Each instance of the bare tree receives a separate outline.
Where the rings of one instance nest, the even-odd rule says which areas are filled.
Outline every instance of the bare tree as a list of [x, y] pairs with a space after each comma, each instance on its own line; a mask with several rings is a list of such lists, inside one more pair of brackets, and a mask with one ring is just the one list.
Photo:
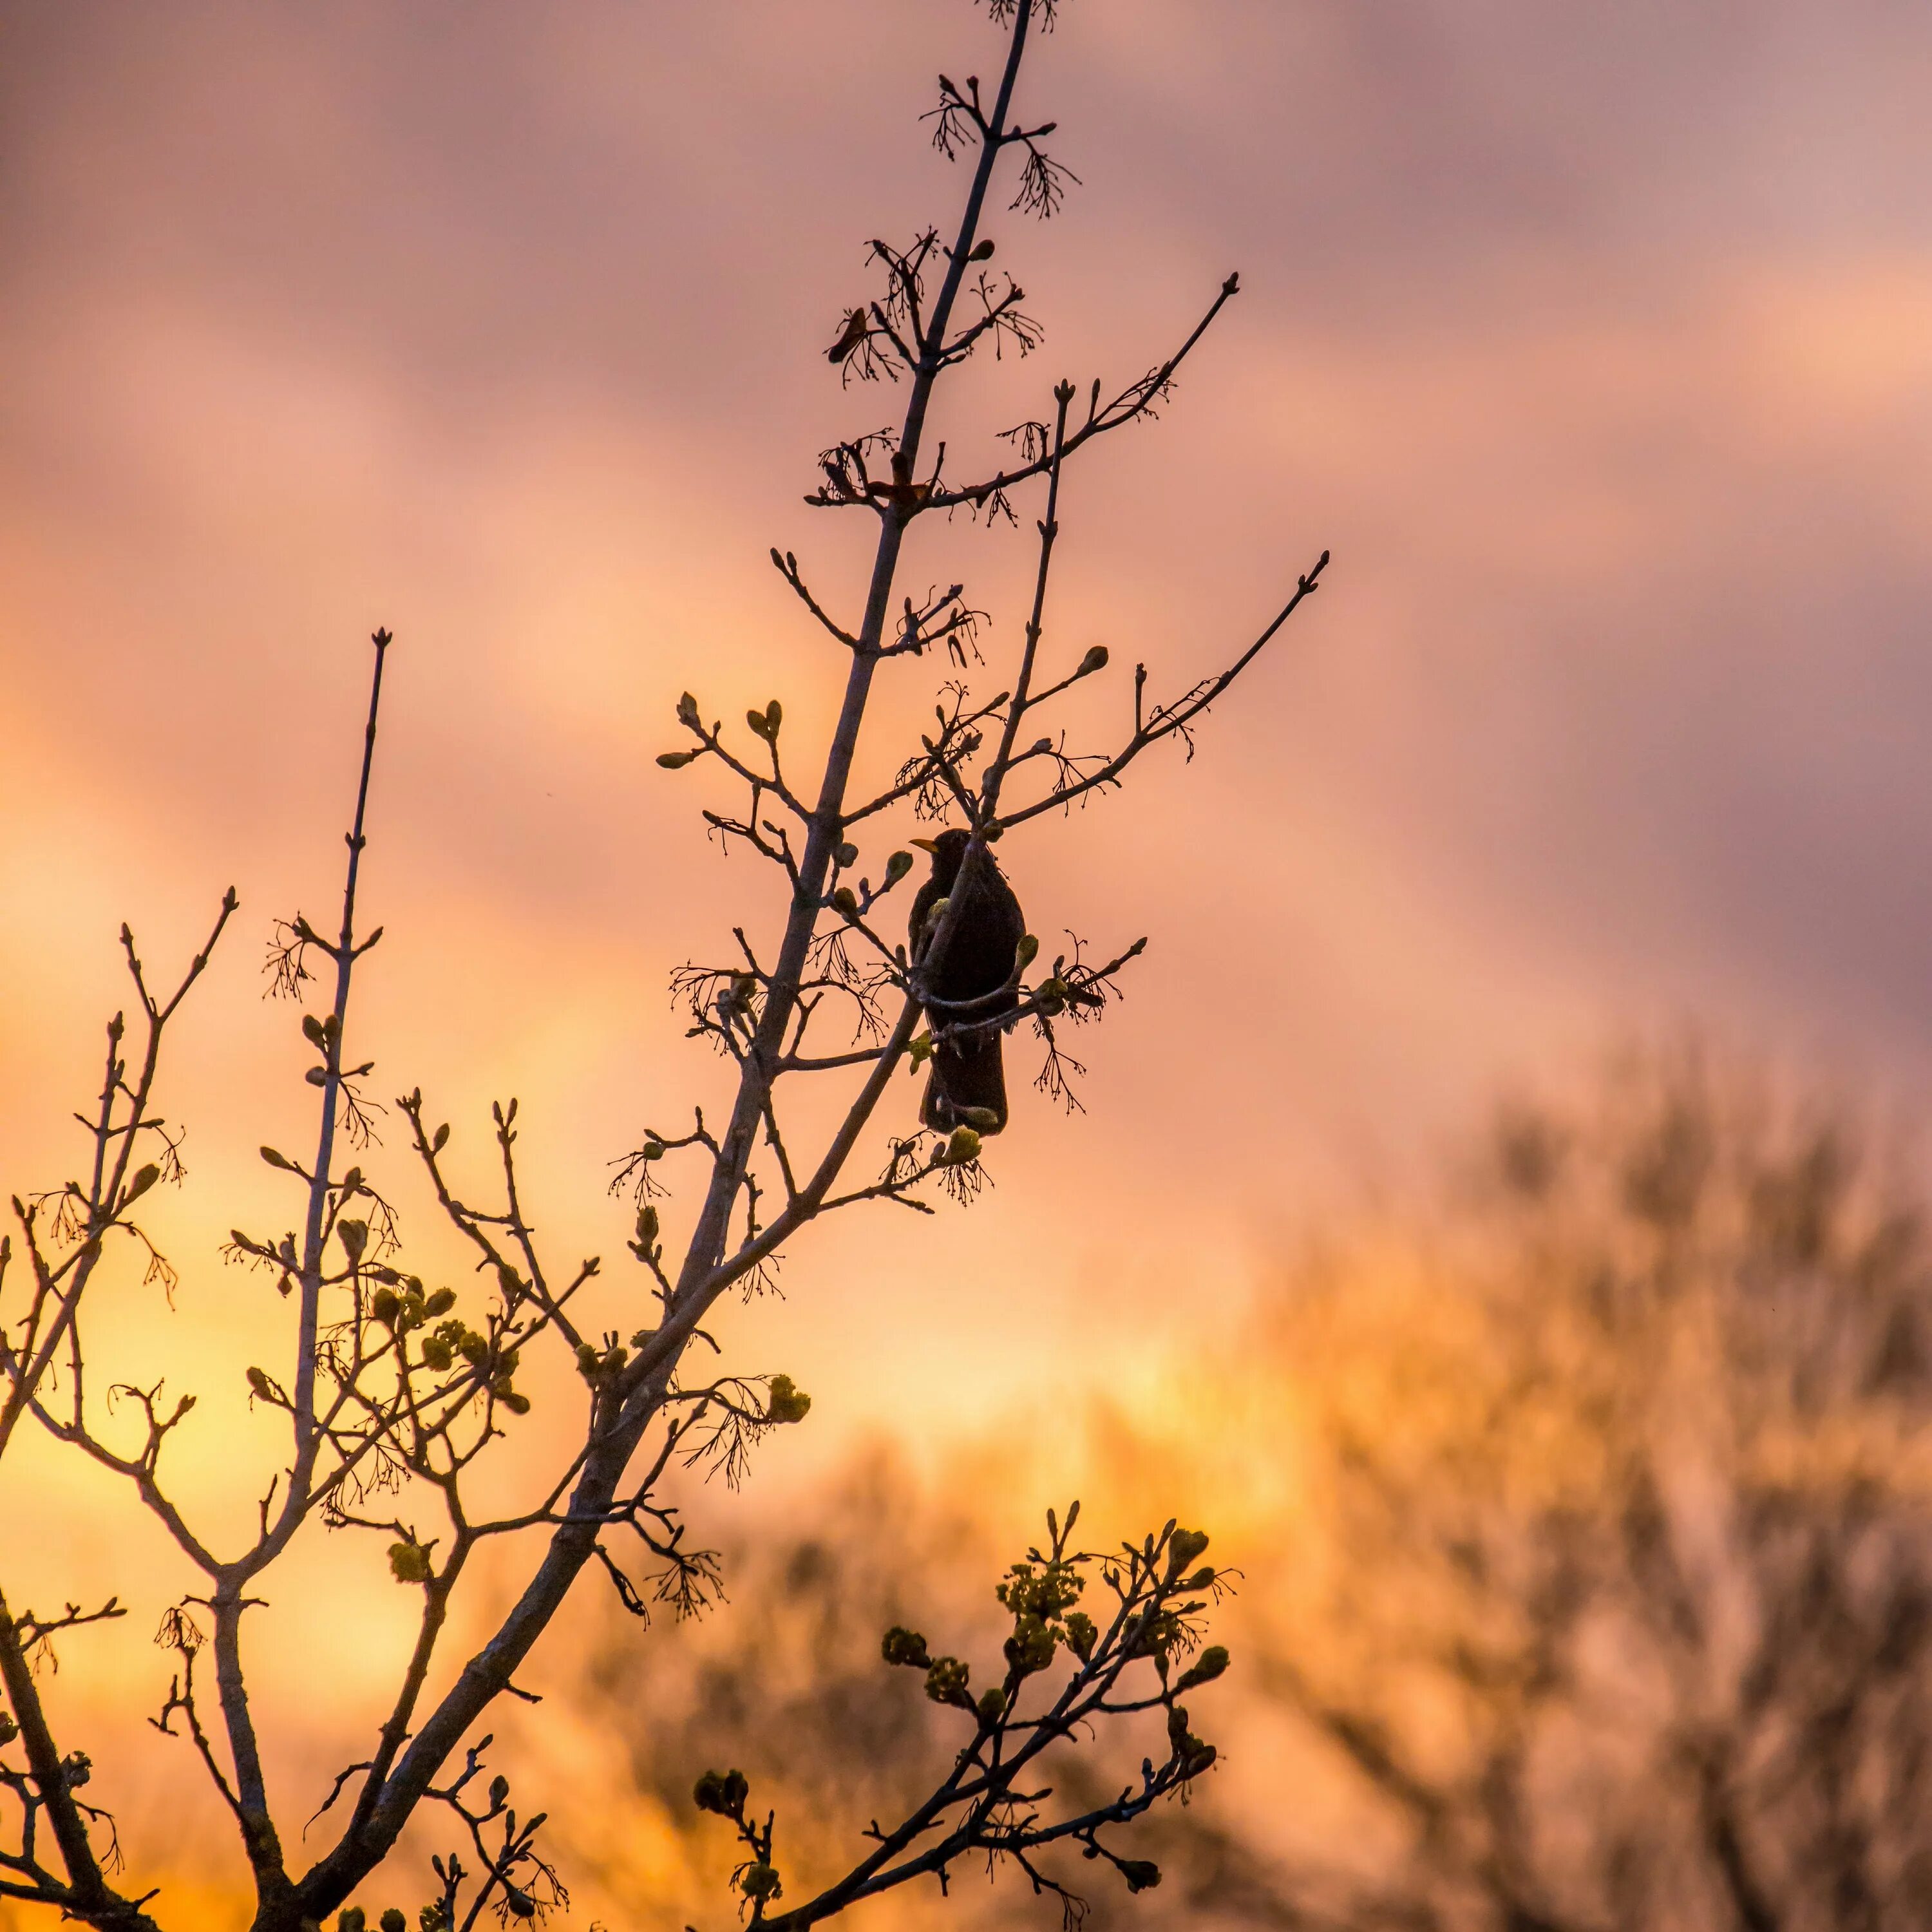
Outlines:
[[[990, 268], [989, 198], [1046, 218], [1072, 178], [1045, 146], [1054, 124], [1018, 112], [1020, 72], [1054, 0], [986, 0], [1006, 38], [997, 80], [940, 80], [932, 139], [968, 176], [953, 232], [870, 244], [880, 292], [844, 316], [828, 357], [843, 380], [904, 384], [901, 424], [824, 452], [812, 504], [868, 518], [877, 548], [862, 608], [842, 622], [788, 553], [772, 560], [844, 664], [844, 697], [815, 783], [786, 760], [779, 701], [748, 713], [742, 740], [681, 698], [686, 745], [658, 763], [715, 770], [740, 788], [737, 806], [704, 814], [718, 838], [755, 850], [778, 874], [771, 932], [734, 928], [734, 952], [677, 976], [695, 1033], [726, 1057], [733, 1088], [724, 1116], [653, 1124], [618, 1176], [634, 1196], [638, 1292], [540, 1252], [518, 1186], [515, 1101], [494, 1110], [495, 1179], [455, 1168], [449, 1132], [416, 1091], [396, 1105], [440, 1208], [476, 1255], [488, 1299], [430, 1286], [406, 1266], [397, 1212], [363, 1165], [379, 1113], [351, 1043], [352, 993], [382, 928], [367, 929], [358, 900], [389, 634], [380, 632], [340, 922], [327, 929], [298, 915], [278, 926], [270, 964], [280, 991], [304, 1004], [319, 1116], [312, 1156], [262, 1151], [294, 1190], [296, 1225], [284, 1234], [235, 1231], [230, 1257], [264, 1270], [289, 1310], [280, 1361], [248, 1371], [253, 1401], [286, 1416], [289, 1460], [266, 1483], [255, 1532], [238, 1550], [219, 1546], [171, 1492], [164, 1466], [195, 1396], [119, 1385], [134, 1426], [106, 1415], [89, 1376], [88, 1308], [101, 1270], [127, 1252], [173, 1285], [136, 1210], [150, 1189], [179, 1179], [178, 1132], [158, 1109], [163, 1040], [236, 908], [227, 894], [207, 944], [171, 991], [157, 991], [124, 928], [135, 1019], [114, 1018], [82, 1174], [14, 1204], [22, 1252], [0, 1246], [0, 1459], [28, 1423], [123, 1480], [204, 1580], [162, 1622], [176, 1671], [157, 1724], [194, 1753], [232, 1820], [254, 1881], [257, 1932], [364, 1921], [350, 1900], [425, 1810], [448, 1822], [423, 1932], [542, 1913], [564, 1895], [530, 1816], [487, 1771], [485, 1723], [586, 1568], [601, 1569], [629, 1610], [701, 1605], [717, 1574], [663, 1487], [680, 1462], [739, 1468], [750, 1444], [809, 1406], [788, 1377], [692, 1374], [692, 1350], [719, 1297], [759, 1283], [794, 1236], [822, 1216], [882, 1203], [932, 1212], [935, 1194], [968, 1198], [982, 1182], [980, 1122], [906, 1134], [880, 1113], [897, 1070], [1024, 1022], [1044, 1043], [1049, 1088], [1066, 1078], [1055, 1028], [1098, 1016], [1142, 941], [1034, 971], [1037, 942], [1022, 939], [1006, 983], [985, 997], [948, 1004], [932, 992], [994, 843], [1119, 784], [1144, 752], [1192, 730], [1315, 588], [1326, 553], [1226, 668], [1168, 700], [1153, 700], [1141, 666], [1118, 738], [1085, 757], [1052, 726], [1056, 700], [1108, 667], [1102, 649], [1060, 665], [1047, 648], [1047, 594], [1068, 465], [1110, 433], [1150, 417], [1238, 284], [1231, 274], [1177, 350], [1118, 388], [1062, 382], [994, 467], [956, 482], [927, 422], [941, 380], [986, 348], [1027, 356], [1040, 340], [1018, 285]], [[700, 1782], [696, 1798], [739, 1835], [738, 1901], [753, 1924], [801, 1927], [971, 1853], [1006, 1858], [1071, 1905], [1041, 1855], [1074, 1846], [1144, 1888], [1157, 1875], [1104, 1835], [1187, 1785], [1213, 1762], [1176, 1695], [1219, 1674], [1220, 1652], [1186, 1664], [1220, 1578], [1198, 1562], [1205, 1538], [1174, 1527], [1099, 1556], [1072, 1545], [1072, 1513], [1006, 1575], [1004, 1666], [976, 1696], [966, 1665], [902, 1629], [886, 1640], [886, 1661], [915, 1666], [961, 1727], [950, 1770], [848, 1870], [814, 1895], [782, 1909], [781, 1842], [734, 1772]], [[270, 1792], [248, 1690], [248, 1610], [298, 1537], [314, 1525], [383, 1538], [396, 1582], [422, 1593], [417, 1640], [371, 1750], [319, 1796], [334, 1840], [304, 1868], [282, 1820], [316, 1808]], [[0, 1660], [8, 1705], [0, 1786], [13, 1808], [0, 1892], [98, 1928], [149, 1928], [154, 1896], [120, 1884], [86, 1755], [60, 1741], [33, 1662], [52, 1637], [124, 1612], [118, 1600], [52, 1616], [0, 1606]], [[914, 597], [901, 588], [908, 533], [936, 513], [1012, 520], [1028, 492], [1040, 499], [1031, 606], [997, 693], [975, 694], [980, 620], [962, 586]], [[475, 1472], [530, 1406], [518, 1378], [538, 1348], [572, 1358], [584, 1385], [581, 1421], [508, 1514], [479, 1508]], [[962, 880], [909, 949], [888, 935], [883, 904], [913, 868], [896, 850], [862, 872], [859, 842], [898, 814], [952, 818], [969, 836]], [[1105, 1717], [1164, 1713], [1166, 1744], [1124, 1789], [1070, 1808], [1038, 1782], [1039, 1759]], [[854, 796], [853, 766], [877, 679], [903, 660], [945, 667], [935, 722], [876, 796]], [[477, 1551], [509, 1542], [531, 1550], [514, 1604], [460, 1665], [437, 1654]], [[789, 1131], [795, 1083], [845, 1082], [837, 1125], [809, 1147]], [[666, 1172], [687, 1173], [688, 1228], [674, 1246], [660, 1212]], [[859, 1167], [862, 1142], [884, 1130], [879, 1166]]]
[[[1932, 1270], [1923, 1188], [1847, 1108], [1778, 1097], [1767, 1082], [1685, 1058], [1634, 1064], [1590, 1106], [1508, 1108], [1440, 1217], [1408, 1211], [1292, 1266], [1237, 1349], [1184, 1366], [1181, 1430], [1115, 1418], [1160, 1481], [1240, 1514], [1244, 1591], [1223, 1621], [1249, 1692], [1224, 1739], [1250, 1803], [1167, 1810], [1141, 1836], [1169, 1881], [1137, 1921], [1340, 1932], [1893, 1932], [1932, 1914]], [[639, 1730], [632, 1754], [644, 1790], [708, 1735], [733, 1735], [776, 1780], [794, 1765], [848, 1810], [877, 1802], [918, 1775], [903, 1709], [856, 1668], [852, 1628], [896, 1614], [905, 1577], [838, 1515], [763, 1557], [741, 1608], [692, 1672], [682, 1736]], [[1090, 1754], [1061, 1773], [1067, 1797], [1094, 1787]], [[611, 1654], [595, 1681], [622, 1684], [632, 1666]]]

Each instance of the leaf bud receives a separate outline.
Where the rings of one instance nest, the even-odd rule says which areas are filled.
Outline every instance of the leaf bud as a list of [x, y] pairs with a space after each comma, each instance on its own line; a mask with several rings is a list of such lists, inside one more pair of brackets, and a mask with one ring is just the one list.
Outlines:
[[428, 1298], [424, 1305], [424, 1312], [427, 1316], [434, 1318], [447, 1313], [455, 1304], [456, 1297], [454, 1291], [445, 1287], [436, 1291]]
[[1222, 1675], [1229, 1666], [1229, 1653], [1225, 1646], [1216, 1645], [1204, 1648], [1192, 1666], [1176, 1682], [1175, 1690], [1180, 1692], [1212, 1682]]
[[336, 1924], [336, 1932], [366, 1932], [367, 1921], [365, 1912], [359, 1906], [346, 1907], [338, 1915]]
[[1028, 933], [1023, 934], [1016, 948], [1015, 956], [1016, 964], [1023, 970], [1037, 956], [1040, 949], [1040, 943], [1036, 935]]
[[531, 1405], [529, 1397], [512, 1389], [506, 1388], [496, 1392], [496, 1400], [512, 1413], [520, 1416], [529, 1414]]
[[431, 1149], [433, 1153], [440, 1152], [448, 1140], [450, 1130], [448, 1123], [444, 1123], [439, 1126], [432, 1138]]
[[271, 1388], [266, 1373], [259, 1366], [251, 1366], [246, 1370], [246, 1378], [254, 1396], [266, 1401], [271, 1398]]
[[973, 1708], [968, 1688], [970, 1679], [970, 1666], [963, 1660], [950, 1655], [934, 1659], [928, 1668], [926, 1685], [926, 1696], [936, 1702]]
[[265, 1145], [260, 1149], [260, 1157], [270, 1166], [284, 1171], [293, 1171], [292, 1164], [276, 1150]]
[[748, 1796], [748, 1784], [744, 1773], [735, 1768], [726, 1773], [709, 1771], [698, 1779], [694, 1789], [694, 1801], [699, 1810], [733, 1817], [741, 1814]]
[[778, 1873], [774, 1867], [762, 1862], [754, 1862], [744, 1868], [738, 1882], [747, 1898], [758, 1900], [769, 1900], [782, 1895], [782, 1888]]
[[324, 1045], [327, 1037], [320, 1020], [313, 1016], [305, 1015], [302, 1022], [302, 1030], [313, 1045], [320, 1047]]
[[386, 1287], [379, 1289], [372, 1299], [370, 1310], [374, 1318], [386, 1325], [394, 1326], [401, 1307], [400, 1298], [392, 1288]]
[[488, 1798], [490, 1808], [493, 1812], [501, 1809], [506, 1801], [509, 1789], [508, 1780], [502, 1774], [500, 1774], [493, 1778], [488, 1790]]
[[837, 863], [841, 868], [848, 868], [856, 863], [860, 855], [857, 847], [849, 842], [843, 842], [835, 848], [835, 856]]
[[536, 1915], [538, 1909], [536, 1901], [529, 1893], [514, 1886], [506, 1886], [505, 1902], [511, 1915], [525, 1920], [533, 1918]]
[[679, 721], [694, 729], [700, 722], [698, 703], [694, 696], [688, 692], [682, 694], [678, 701], [676, 714]]
[[1131, 1894], [1155, 1888], [1160, 1883], [1162, 1875], [1160, 1867], [1152, 1862], [1145, 1860], [1126, 1860], [1120, 1862], [1119, 1868]]
[[755, 735], [768, 740], [772, 736], [772, 729], [764, 712], [755, 708], [748, 710], [746, 715], [747, 725]]
[[681, 769], [694, 761], [698, 754], [694, 750], [670, 751], [657, 755], [656, 762], [660, 767], [671, 770]]
[[781, 1424], [801, 1422], [812, 1406], [812, 1396], [797, 1388], [790, 1376], [781, 1373], [772, 1376], [769, 1387], [766, 1414], [768, 1420]]
[[1000, 1124], [1000, 1116], [995, 1109], [975, 1106], [962, 1110], [964, 1119], [968, 1124], [982, 1133], [996, 1130]]
[[659, 1215], [654, 1205], [646, 1204], [640, 1210], [638, 1216], [636, 1232], [638, 1241], [647, 1247], [656, 1242], [659, 1232]]
[[431, 1575], [431, 1561], [429, 1550], [412, 1541], [397, 1541], [388, 1546], [388, 1560], [394, 1577], [401, 1583], [422, 1583], [428, 1581]]
[[367, 1222], [357, 1219], [344, 1219], [338, 1223], [337, 1233], [352, 1267], [358, 1264], [366, 1246], [368, 1232]]
[[832, 908], [848, 920], [856, 920], [860, 911], [859, 902], [855, 894], [849, 886], [841, 885], [831, 893], [830, 902]]
[[453, 1365], [454, 1352], [451, 1345], [447, 1340], [433, 1336], [424, 1340], [422, 1349], [422, 1357], [424, 1365], [438, 1374], [446, 1372]]
[[889, 1665], [928, 1669], [932, 1662], [923, 1634], [902, 1626], [894, 1626], [884, 1634], [880, 1648], [883, 1660]]
[[994, 244], [989, 237], [980, 242], [969, 254], [967, 258], [969, 262], [980, 262], [990, 260], [994, 251]]
[[1076, 1610], [1069, 1613], [1063, 1618], [1066, 1643], [1083, 1664], [1091, 1660], [1098, 1634], [1096, 1624], [1085, 1612]]
[[385, 1910], [379, 1922], [380, 1932], [406, 1932], [406, 1922], [404, 1914], [398, 1909], [392, 1907]]
[[1109, 659], [1108, 650], [1103, 645], [1095, 645], [1089, 649], [1084, 656], [1075, 674], [1076, 677], [1082, 677], [1096, 673], [1106, 667]]
[[980, 1150], [980, 1136], [973, 1127], [962, 1125], [954, 1128], [945, 1148], [944, 1160], [947, 1165], [968, 1165], [978, 1158]]
[[982, 1693], [975, 1707], [982, 1722], [989, 1726], [997, 1722], [1004, 1710], [1006, 1700], [1004, 1691], [998, 1686], [993, 1686]]
[[1205, 1532], [1177, 1528], [1172, 1534], [1168, 1544], [1168, 1568], [1170, 1576], [1176, 1576], [1204, 1552], [1210, 1540]]
[[886, 870], [886, 883], [888, 886], [896, 883], [912, 869], [914, 862], [910, 854], [904, 850], [896, 850], [887, 859]]
[[139, 1169], [129, 1184], [122, 1204], [124, 1208], [150, 1189], [159, 1180], [160, 1169], [157, 1165], [148, 1162]]
[[342, 1198], [345, 1201], [355, 1196], [362, 1189], [363, 1177], [359, 1166], [352, 1166], [343, 1176], [340, 1184]]

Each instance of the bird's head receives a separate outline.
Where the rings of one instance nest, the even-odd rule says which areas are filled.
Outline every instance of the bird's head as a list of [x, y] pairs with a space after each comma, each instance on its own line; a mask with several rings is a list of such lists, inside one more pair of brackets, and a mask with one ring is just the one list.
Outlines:
[[943, 890], [950, 887], [958, 878], [970, 842], [970, 834], [966, 829], [953, 827], [943, 832], [935, 838], [914, 838], [910, 842], [932, 855], [932, 879]]

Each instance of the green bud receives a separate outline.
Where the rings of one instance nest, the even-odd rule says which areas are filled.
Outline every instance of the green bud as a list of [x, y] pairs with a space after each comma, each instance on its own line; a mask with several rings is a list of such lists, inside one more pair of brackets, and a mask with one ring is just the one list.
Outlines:
[[734, 1769], [724, 1774], [710, 1770], [698, 1779], [694, 1789], [694, 1802], [700, 1810], [730, 1817], [741, 1814], [748, 1795], [748, 1782], [742, 1772]]
[[1096, 1626], [1085, 1612], [1076, 1610], [1067, 1614], [1063, 1619], [1067, 1644], [1083, 1663], [1090, 1661], [1097, 1637]]
[[1028, 933], [1022, 935], [1016, 948], [1016, 961], [1018, 966], [1023, 969], [1031, 962], [1039, 952], [1040, 943], [1036, 935]]
[[1174, 1688], [1178, 1692], [1215, 1681], [1226, 1672], [1231, 1660], [1226, 1647], [1216, 1645], [1204, 1650], [1191, 1667], [1177, 1682]]
[[655, 1243], [658, 1234], [660, 1225], [658, 1213], [654, 1205], [647, 1204], [640, 1210], [637, 1222], [637, 1236], [639, 1242], [647, 1247]]
[[954, 1129], [946, 1144], [944, 1158], [947, 1165], [968, 1165], [978, 1158], [980, 1150], [980, 1136], [973, 1127], [961, 1125]]
[[336, 1932], [365, 1932], [367, 1921], [364, 1910], [358, 1906], [346, 1908], [339, 1914], [336, 1923]]
[[1170, 1576], [1176, 1576], [1194, 1562], [1208, 1546], [1210, 1539], [1205, 1532], [1178, 1529], [1172, 1533], [1168, 1546], [1168, 1567]]
[[259, 1399], [267, 1400], [271, 1399], [271, 1388], [266, 1373], [260, 1366], [250, 1366], [246, 1372], [246, 1378], [254, 1395]]
[[1109, 653], [1106, 646], [1096, 645], [1090, 648], [1083, 657], [1075, 674], [1076, 677], [1082, 677], [1097, 672], [1105, 668], [1108, 661]]
[[1004, 1691], [999, 1687], [989, 1687], [978, 1699], [976, 1708], [982, 1722], [990, 1725], [996, 1721], [1003, 1713], [1006, 1702]]
[[394, 1326], [402, 1306], [399, 1298], [391, 1288], [378, 1288], [370, 1303], [370, 1312], [374, 1318], [386, 1325]]
[[968, 1124], [982, 1133], [996, 1130], [1000, 1126], [1000, 1118], [996, 1110], [980, 1107], [974, 1107], [963, 1110], [965, 1120]]
[[277, 1150], [265, 1145], [260, 1149], [260, 1156], [266, 1163], [276, 1168], [285, 1171], [293, 1171], [292, 1164]]
[[318, 1047], [324, 1046], [328, 1036], [320, 1019], [312, 1016], [304, 1016], [302, 1022], [302, 1030], [310, 1042]]
[[160, 1170], [157, 1164], [148, 1163], [140, 1168], [130, 1182], [122, 1204], [124, 1208], [150, 1189], [159, 1179]]
[[1119, 1868], [1131, 1894], [1155, 1888], [1160, 1883], [1162, 1875], [1159, 1866], [1149, 1860], [1127, 1860], [1120, 1862]]
[[660, 767], [672, 770], [679, 770], [692, 763], [699, 754], [695, 751], [685, 750], [669, 752], [658, 754], [656, 762]]
[[352, 1267], [358, 1264], [367, 1245], [368, 1228], [366, 1220], [346, 1219], [338, 1222], [336, 1231]]
[[531, 1405], [529, 1397], [513, 1390], [506, 1388], [496, 1392], [496, 1400], [512, 1413], [520, 1416], [529, 1414]]
[[698, 703], [694, 696], [687, 692], [681, 695], [677, 704], [676, 714], [679, 721], [694, 729], [700, 722]]
[[445, 1288], [436, 1290], [428, 1298], [424, 1306], [425, 1315], [433, 1318], [445, 1314], [454, 1306], [456, 1299], [454, 1291]]
[[832, 908], [848, 920], [856, 920], [859, 915], [860, 908], [856, 896], [849, 886], [841, 885], [830, 894], [830, 902]]
[[885, 1633], [880, 1649], [884, 1660], [890, 1665], [926, 1669], [932, 1664], [924, 1636], [920, 1633], [897, 1625]]
[[836, 848], [835, 856], [837, 864], [842, 868], [848, 868], [856, 863], [860, 855], [857, 846], [848, 842], [840, 843]]
[[412, 1541], [398, 1541], [389, 1546], [388, 1555], [391, 1569], [396, 1580], [405, 1583], [422, 1583], [429, 1581], [431, 1574], [431, 1560], [429, 1550]]
[[970, 1679], [970, 1667], [964, 1660], [948, 1655], [934, 1660], [928, 1669], [925, 1694], [934, 1702], [970, 1708], [974, 1708], [968, 1688]]
[[432, 1152], [440, 1152], [449, 1138], [450, 1129], [448, 1122], [440, 1125], [435, 1131], [431, 1143]]
[[446, 1372], [452, 1367], [454, 1358], [454, 1352], [448, 1341], [432, 1336], [424, 1341], [422, 1349], [422, 1358], [424, 1365], [438, 1374]]
[[896, 850], [891, 854], [887, 861], [886, 870], [886, 882], [888, 886], [896, 883], [912, 869], [914, 861], [910, 854], [904, 850]]
[[778, 1873], [773, 1866], [756, 1862], [745, 1868], [739, 1879], [740, 1887], [748, 1898], [759, 1900], [766, 1900], [782, 1896], [782, 1887]]
[[778, 1374], [772, 1377], [768, 1392], [767, 1419], [775, 1423], [788, 1424], [800, 1422], [812, 1407], [812, 1396], [797, 1388], [789, 1375]]
[[380, 1932], [406, 1932], [406, 1922], [404, 1914], [399, 1909], [391, 1907], [384, 1911], [379, 1922]]

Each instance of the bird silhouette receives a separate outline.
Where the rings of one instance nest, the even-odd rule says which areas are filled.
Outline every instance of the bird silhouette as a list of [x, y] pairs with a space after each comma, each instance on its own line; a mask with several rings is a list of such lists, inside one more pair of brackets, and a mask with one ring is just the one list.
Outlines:
[[[923, 984], [927, 1019], [936, 1032], [949, 1024], [998, 1018], [1012, 1012], [1018, 1004], [1016, 988], [1000, 992], [1012, 976], [1025, 923], [1019, 902], [989, 851], [982, 847], [962, 877], [970, 841], [968, 831], [955, 827], [934, 838], [912, 841], [932, 856], [932, 872], [914, 896], [910, 918], [911, 959], [916, 968], [924, 963], [936, 926], [931, 914], [940, 902], [963, 896], [944, 954]], [[920, 1114], [923, 1124], [941, 1133], [966, 1124], [984, 1136], [1000, 1132], [1007, 1122], [1000, 1028], [992, 1026], [955, 1040], [936, 1041]], [[964, 1002], [986, 1001], [959, 1011]]]

